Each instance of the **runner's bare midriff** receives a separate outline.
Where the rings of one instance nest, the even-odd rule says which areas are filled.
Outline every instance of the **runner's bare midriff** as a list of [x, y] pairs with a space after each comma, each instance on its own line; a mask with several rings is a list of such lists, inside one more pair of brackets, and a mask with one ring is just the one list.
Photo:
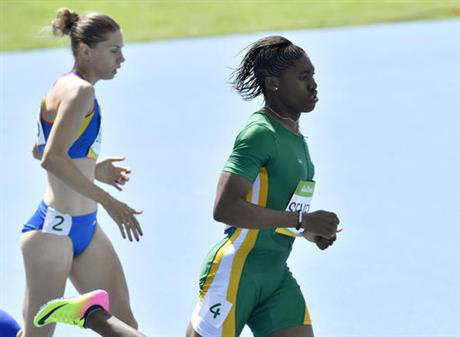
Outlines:
[[[64, 182], [51, 173], [47, 171], [47, 186], [44, 197], [44, 203], [60, 212], [74, 216], [87, 214], [95, 211], [97, 207], [97, 203], [95, 201], [84, 196], [74, 190]], [[72, 160], [77, 167], [90, 181], [94, 181], [96, 161], [94, 159], [86, 158], [79, 158]]]

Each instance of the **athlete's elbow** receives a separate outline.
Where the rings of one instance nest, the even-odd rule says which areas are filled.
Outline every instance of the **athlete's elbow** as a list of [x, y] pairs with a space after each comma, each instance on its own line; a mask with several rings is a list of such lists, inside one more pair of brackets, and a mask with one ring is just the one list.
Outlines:
[[221, 209], [217, 206], [219, 205], [215, 205], [215, 206], [213, 210], [213, 217], [215, 221], [219, 222], [223, 222], [223, 218]]
[[213, 217], [215, 221], [225, 223], [228, 221], [228, 212], [225, 206], [221, 202], [217, 202], [214, 207], [213, 213]]
[[213, 212], [213, 217], [215, 221], [230, 225], [234, 222], [235, 213], [236, 213], [234, 209], [231, 204], [219, 202], [215, 206]]
[[42, 168], [48, 171], [52, 166], [51, 161], [49, 157], [43, 157], [41, 161], [41, 163], [40, 163]]
[[46, 170], [51, 172], [56, 165], [57, 160], [58, 162], [58, 155], [55, 154], [51, 152], [45, 152], [42, 157], [41, 162], [41, 167]]

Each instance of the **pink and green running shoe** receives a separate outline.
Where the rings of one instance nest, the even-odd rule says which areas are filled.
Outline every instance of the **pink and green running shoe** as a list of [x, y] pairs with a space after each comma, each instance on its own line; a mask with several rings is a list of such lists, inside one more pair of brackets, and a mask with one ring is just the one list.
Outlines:
[[107, 292], [103, 290], [96, 290], [73, 298], [66, 298], [51, 300], [40, 309], [36, 315], [33, 322], [36, 327], [42, 327], [51, 323], [64, 323], [77, 326], [84, 329], [86, 316], [85, 315], [88, 309], [94, 306], [99, 306], [109, 312], [109, 297]]

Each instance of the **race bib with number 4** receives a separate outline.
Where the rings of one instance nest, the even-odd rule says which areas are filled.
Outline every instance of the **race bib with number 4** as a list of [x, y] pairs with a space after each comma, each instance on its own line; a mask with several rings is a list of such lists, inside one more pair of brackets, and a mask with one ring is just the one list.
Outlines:
[[225, 296], [218, 296], [211, 294], [213, 293], [208, 292], [205, 296], [203, 303], [198, 314], [203, 320], [211, 324], [215, 328], [219, 329], [227, 317], [232, 307], [232, 303], [228, 302], [225, 298]]
[[[301, 212], [306, 213], [309, 211], [314, 191], [315, 186], [315, 182], [311, 181], [299, 181], [299, 182], [293, 195], [286, 208], [286, 211], [295, 212]], [[278, 228], [274, 231], [281, 234], [293, 237], [298, 237], [303, 235], [303, 229], [298, 230], [295, 228]]]
[[72, 224], [72, 219], [71, 215], [61, 213], [50, 207], [48, 207], [46, 215], [44, 221], [42, 232], [51, 234], [67, 236], [71, 230]]

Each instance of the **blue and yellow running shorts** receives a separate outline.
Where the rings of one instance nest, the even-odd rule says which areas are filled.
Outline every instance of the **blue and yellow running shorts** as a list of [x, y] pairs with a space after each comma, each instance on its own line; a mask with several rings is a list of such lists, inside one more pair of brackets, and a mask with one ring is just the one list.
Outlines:
[[57, 235], [67, 236], [72, 240], [74, 255], [76, 256], [80, 255], [90, 243], [96, 229], [97, 221], [97, 211], [85, 215], [73, 216], [61, 213], [48, 206], [42, 201], [35, 213], [23, 227], [22, 232], [23, 233], [33, 230], [39, 230], [45, 233]]
[[307, 306], [299, 286], [289, 270], [286, 261], [292, 246], [292, 241], [276, 234], [275, 240], [286, 240], [285, 249], [276, 250], [258, 249], [255, 243], [260, 230], [233, 228], [224, 239], [211, 249], [206, 258], [201, 269], [200, 290], [199, 300], [192, 315], [191, 323], [195, 331], [203, 337], [238, 337], [246, 324], [250, 327], [255, 337], [264, 337], [281, 330], [298, 325], [312, 325]]

